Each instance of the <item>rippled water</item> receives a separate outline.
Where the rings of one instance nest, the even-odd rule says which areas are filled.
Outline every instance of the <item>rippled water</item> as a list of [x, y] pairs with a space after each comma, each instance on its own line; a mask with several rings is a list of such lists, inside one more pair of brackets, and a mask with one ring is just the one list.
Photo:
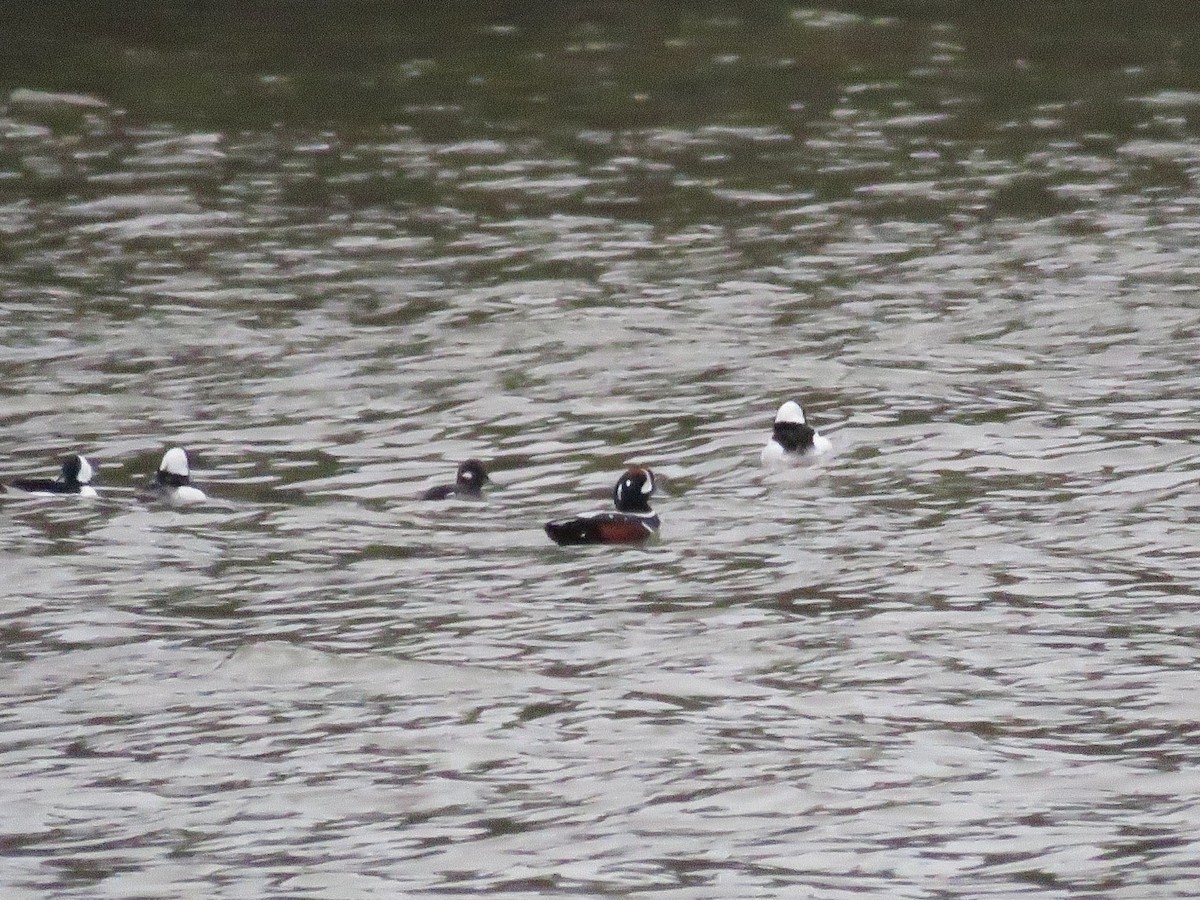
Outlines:
[[[993, 20], [949, 6], [894, 17], [781, 6], [738, 15], [647, 6], [646, 21], [576, 3], [545, 16], [465, 7], [464, 21], [413, 21], [368, 3], [360, 21], [304, 20], [325, 41], [284, 52], [255, 43], [286, 23], [144, 23], [144, 31], [84, 22], [59, 35], [37, 29], [0, 76], [9, 100], [0, 122], [0, 475], [53, 474], [59, 455], [80, 450], [100, 466], [98, 503], [4, 496], [0, 504], [3, 587], [0, 879], [4, 897], [656, 896], [677, 898], [1194, 896], [1200, 846], [1197, 703], [1197, 453], [1200, 81], [1187, 22]], [[540, 530], [548, 517], [606, 505], [616, 475], [631, 461], [656, 468], [664, 538], [645, 549], [557, 549]], [[756, 462], [777, 405], [796, 396], [836, 450], [822, 465], [768, 477]], [[185, 444], [212, 505], [179, 512], [136, 500], [166, 445]], [[469, 455], [488, 460], [497, 486], [485, 503], [415, 501]], [[50, 41], [76, 73], [34, 64]]]

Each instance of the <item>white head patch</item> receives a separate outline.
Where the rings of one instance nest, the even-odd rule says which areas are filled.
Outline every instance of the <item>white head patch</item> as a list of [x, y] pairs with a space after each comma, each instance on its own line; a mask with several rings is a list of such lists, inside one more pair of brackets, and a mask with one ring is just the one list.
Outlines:
[[76, 479], [82, 484], [86, 484], [90, 482], [94, 474], [93, 468], [88, 461], [82, 455], [78, 456], [79, 464], [79, 471]]
[[775, 419], [775, 423], [806, 424], [805, 416], [802, 409], [799, 404], [794, 401], [787, 401], [780, 407]]
[[646, 471], [646, 477], [641, 489], [641, 493], [645, 495], [651, 495], [654, 489], [653, 479], [648, 469]]
[[169, 449], [164, 455], [160, 467], [160, 471], [164, 471], [174, 475], [185, 476], [189, 476], [189, 469], [187, 457], [184, 450], [178, 447]]

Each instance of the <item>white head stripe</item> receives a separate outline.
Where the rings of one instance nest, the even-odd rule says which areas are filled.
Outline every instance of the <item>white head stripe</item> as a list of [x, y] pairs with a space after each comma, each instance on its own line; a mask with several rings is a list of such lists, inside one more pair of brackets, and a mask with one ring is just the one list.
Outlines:
[[807, 423], [802, 409], [799, 404], [794, 401], [788, 401], [781, 405], [775, 418], [775, 423], [803, 424]]
[[165, 471], [171, 474], [183, 476], [188, 476], [189, 472], [188, 461], [185, 452], [182, 448], [177, 447], [169, 449], [164, 455], [160, 467], [160, 471]]

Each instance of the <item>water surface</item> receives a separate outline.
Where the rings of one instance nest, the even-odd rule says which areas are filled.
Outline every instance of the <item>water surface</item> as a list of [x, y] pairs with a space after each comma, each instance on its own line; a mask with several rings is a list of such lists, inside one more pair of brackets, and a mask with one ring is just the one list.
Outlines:
[[[0, 506], [3, 698], [0, 886], [11, 897], [653, 896], [666, 898], [1191, 896], [1197, 875], [1200, 792], [1196, 774], [1196, 376], [1200, 79], [1189, 16], [1071, 18], [1019, 3], [995, 19], [955, 5], [647, 9], [637, 22], [620, 7], [425, 6], [356, 4], [353, 12], [160, 8], [53, 24], [29, 18], [0, 74], [0, 475], [51, 474], [60, 455], [80, 450], [100, 466], [101, 501], [85, 504], [5, 495]], [[643, 549], [558, 549], [540, 531], [548, 517], [605, 506], [621, 468], [637, 461], [660, 473], [663, 540]], [[836, 449], [822, 464], [772, 477], [756, 464], [776, 407], [795, 397]], [[184, 445], [213, 504], [179, 512], [136, 499], [166, 446]], [[414, 498], [470, 455], [487, 460], [497, 485], [485, 503], [422, 504]]]

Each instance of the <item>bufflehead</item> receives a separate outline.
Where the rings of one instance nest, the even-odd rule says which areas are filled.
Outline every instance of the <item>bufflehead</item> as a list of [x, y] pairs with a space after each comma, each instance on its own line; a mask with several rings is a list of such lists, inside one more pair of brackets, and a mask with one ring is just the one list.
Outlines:
[[631, 467], [617, 482], [612, 494], [616, 512], [603, 512], [548, 522], [544, 527], [549, 537], [559, 545], [608, 544], [635, 544], [643, 542], [658, 533], [660, 520], [648, 503], [654, 489], [654, 478], [651, 470], [640, 467]]
[[764, 466], [779, 467], [795, 465], [805, 458], [823, 455], [832, 448], [831, 442], [806, 423], [804, 412], [797, 402], [789, 400], [781, 405], [775, 418], [771, 437], [761, 452], [761, 461]]
[[421, 494], [421, 500], [441, 500], [453, 498], [481, 499], [483, 486], [491, 481], [483, 465], [479, 460], [469, 459], [458, 466], [455, 485], [441, 485], [430, 488]]
[[154, 493], [176, 505], [185, 505], [203, 502], [208, 498], [202, 491], [191, 484], [187, 455], [182, 448], [176, 447], [170, 449], [164, 454], [153, 485]]
[[83, 455], [73, 455], [63, 459], [61, 466], [61, 473], [57, 479], [15, 479], [9, 484], [15, 489], [31, 493], [76, 494], [86, 498], [95, 498], [99, 495], [90, 483], [95, 471]]

